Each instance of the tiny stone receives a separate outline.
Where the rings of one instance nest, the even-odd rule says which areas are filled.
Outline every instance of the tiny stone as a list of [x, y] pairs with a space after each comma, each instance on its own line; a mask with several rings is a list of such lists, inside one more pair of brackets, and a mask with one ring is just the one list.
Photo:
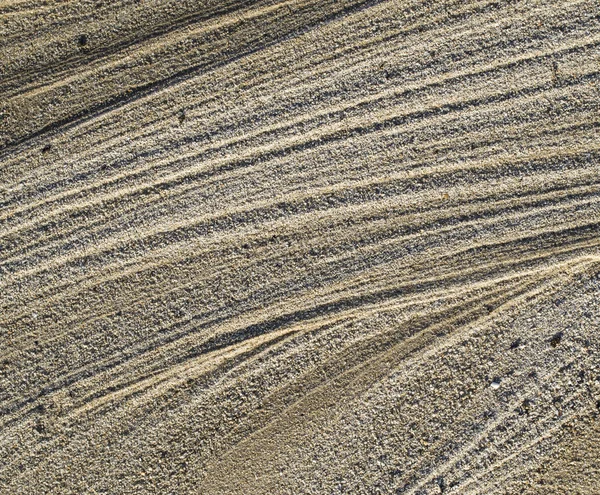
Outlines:
[[550, 341], [551, 346], [554, 348], [558, 346], [562, 340], [563, 334], [562, 332], [558, 332], [558, 333], [554, 335]]

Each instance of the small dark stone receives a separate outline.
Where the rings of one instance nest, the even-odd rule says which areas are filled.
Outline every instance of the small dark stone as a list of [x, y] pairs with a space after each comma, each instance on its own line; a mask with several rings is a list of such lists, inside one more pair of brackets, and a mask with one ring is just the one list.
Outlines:
[[44, 405], [42, 404], [38, 404], [33, 410], [33, 412], [37, 413], [42, 414], [44, 413], [46, 409]]
[[178, 115], [178, 118], [181, 125], [186, 119], [186, 114], [184, 110], [181, 110]]
[[511, 349], [515, 349], [519, 347], [522, 343], [522, 340], [519, 338], [518, 338], [513, 342], [511, 343], [510, 348]]
[[550, 341], [550, 345], [554, 348], [556, 348], [561, 342], [563, 336], [563, 332], [559, 332], [553, 336]]
[[38, 422], [38, 423], [35, 424], [33, 428], [37, 433], [41, 434], [45, 432], [45, 428], [43, 424]]
[[559, 67], [557, 62], [555, 61], [553, 61], [552, 66], [552, 77], [555, 84], [558, 83], [559, 79]]
[[440, 477], [436, 479], [436, 483], [438, 484], [440, 491], [440, 493], [444, 493], [446, 489], [446, 485], [445, 481], [443, 477]]
[[51, 144], [47, 144], [41, 149], [42, 153], [47, 153], [51, 150], [52, 146]]
[[530, 399], [525, 399], [520, 406], [518, 411], [520, 415], [524, 415], [524, 414], [528, 415], [530, 413], [532, 402]]
[[78, 42], [79, 46], [86, 46], [88, 42], [88, 36], [85, 34], [81, 34], [78, 38]]

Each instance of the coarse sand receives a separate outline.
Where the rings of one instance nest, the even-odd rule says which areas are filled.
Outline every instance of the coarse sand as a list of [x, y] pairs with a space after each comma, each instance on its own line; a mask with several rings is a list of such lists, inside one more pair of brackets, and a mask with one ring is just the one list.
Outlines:
[[434, 0], [0, 0], [0, 495], [126, 494], [197, 495], [461, 494], [600, 495], [600, 3], [596, 0]]

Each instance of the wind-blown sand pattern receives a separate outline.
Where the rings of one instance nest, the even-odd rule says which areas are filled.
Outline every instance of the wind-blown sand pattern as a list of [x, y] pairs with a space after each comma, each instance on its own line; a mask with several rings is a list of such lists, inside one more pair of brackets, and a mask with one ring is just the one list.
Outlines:
[[447, 1], [385, 0], [197, 1], [163, 0], [83, 1], [4, 0], [0, 12], [0, 494], [600, 494], [600, 4], [596, 1]]

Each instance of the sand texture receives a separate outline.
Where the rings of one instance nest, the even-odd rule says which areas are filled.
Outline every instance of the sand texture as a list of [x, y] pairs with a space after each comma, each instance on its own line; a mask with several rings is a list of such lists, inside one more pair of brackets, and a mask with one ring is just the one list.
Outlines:
[[600, 1], [523, 0], [203, 0], [0, 0], [0, 495], [126, 494], [197, 495], [461, 494], [600, 495]]

